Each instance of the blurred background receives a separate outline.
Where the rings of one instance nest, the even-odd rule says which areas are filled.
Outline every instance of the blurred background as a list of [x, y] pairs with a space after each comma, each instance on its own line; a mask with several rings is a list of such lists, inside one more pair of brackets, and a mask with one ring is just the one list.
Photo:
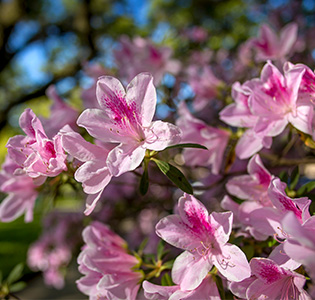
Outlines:
[[[37, 114], [48, 118], [52, 99], [46, 95], [47, 88], [54, 84], [59, 95], [65, 102], [78, 111], [82, 111], [81, 91], [90, 89], [94, 82], [89, 66], [96, 64], [103, 70], [96, 75], [107, 74], [119, 77], [124, 68], [128, 69], [129, 62], [122, 55], [118, 56], [114, 53], [122, 50], [122, 42], [139, 37], [148, 39], [154, 44], [172, 49], [172, 57], [184, 65], [193, 52], [209, 53], [206, 64], [211, 64], [214, 68], [219, 65], [221, 74], [225, 74], [224, 82], [233, 83], [234, 78], [228, 76], [232, 71], [241, 45], [251, 37], [257, 36], [261, 23], [269, 23], [276, 31], [294, 20], [299, 26], [300, 43], [293, 60], [298, 63], [302, 57], [313, 70], [315, 63], [315, 0], [267, 0], [263, 1], [247, 0], [107, 0], [0, 0], [0, 161], [3, 162], [6, 152], [5, 145], [9, 137], [21, 133], [18, 124], [18, 119], [22, 111], [29, 106]], [[41, 220], [36, 216], [34, 222], [26, 225], [22, 218], [10, 223], [0, 223], [0, 268], [6, 277], [17, 263], [26, 262], [26, 255], [29, 245], [37, 239], [41, 231]], [[168, 99], [172, 97], [170, 87], [174, 89], [175, 75], [165, 74], [159, 87], [160, 99], [158, 111], [161, 117], [166, 117], [176, 104]], [[176, 90], [176, 97], [180, 99], [192, 97], [193, 92], [184, 79]], [[66, 286], [72, 293], [75, 289], [74, 280], [81, 275], [70, 273], [66, 280]], [[50, 294], [50, 298], [77, 299], [78, 295], [66, 293]], [[36, 274], [32, 273], [25, 266], [24, 273], [24, 281], [34, 280]], [[37, 291], [39, 298], [48, 299], [45, 292]], [[32, 298], [33, 290], [25, 295], [23, 299]], [[246, 74], [238, 74], [240, 81]], [[69, 200], [68, 206], [77, 205]], [[36, 282], [35, 286], [42, 285]]]

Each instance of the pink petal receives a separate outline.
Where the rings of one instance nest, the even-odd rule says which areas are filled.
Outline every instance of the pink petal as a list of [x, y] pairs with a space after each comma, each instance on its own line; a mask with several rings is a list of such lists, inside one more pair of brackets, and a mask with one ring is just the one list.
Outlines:
[[91, 194], [87, 196], [86, 201], [86, 208], [84, 212], [85, 215], [89, 215], [94, 209], [103, 192], [103, 190], [102, 190], [95, 194]]
[[37, 195], [26, 195], [26, 197], [19, 194], [10, 194], [3, 200], [0, 206], [0, 220], [3, 222], [10, 222], [16, 219], [22, 215], [24, 212], [25, 214], [25, 222], [31, 222], [33, 219], [33, 209]]
[[212, 212], [210, 216], [210, 223], [216, 227], [215, 234], [216, 239], [220, 244], [224, 244], [228, 242], [230, 234], [231, 234], [233, 221], [233, 213], [231, 212], [221, 212], [223, 213]]
[[35, 139], [35, 131], [38, 131], [45, 132], [40, 121], [31, 109], [26, 109], [21, 115], [19, 120], [19, 124], [21, 128], [26, 134], [28, 136], [34, 139]]
[[127, 93], [126, 98], [128, 103], [135, 102], [136, 104], [136, 110], [140, 117], [142, 122], [142, 126], [146, 127], [150, 125], [153, 118], [155, 112], [156, 102], [156, 92], [155, 88], [153, 84], [153, 76], [149, 73], [140, 73], [128, 84], [127, 89]]
[[82, 185], [85, 193], [89, 194], [93, 194], [97, 193], [105, 188], [111, 180], [112, 176], [105, 162], [98, 160], [96, 161], [90, 161], [86, 162], [80, 167], [79, 167], [75, 173], [75, 179], [78, 181], [83, 183]]
[[309, 105], [304, 105], [306, 106], [298, 106], [296, 110], [296, 115], [292, 113], [288, 115], [288, 120], [294, 127], [303, 132], [307, 134], [312, 134], [313, 130], [312, 131], [312, 126], [314, 111], [313, 106]]
[[85, 109], [79, 117], [77, 121], [78, 126], [84, 127], [88, 132], [92, 136], [102, 141], [107, 142], [112, 142], [116, 143], [125, 142], [127, 143], [132, 138], [122, 135], [118, 135], [120, 127], [114, 125], [112, 121], [106, 113], [106, 112], [99, 109]]
[[263, 147], [263, 142], [262, 137], [258, 136], [257, 135], [252, 129], [248, 129], [243, 135], [238, 142], [236, 146], [236, 152], [237, 156], [241, 159], [245, 159], [260, 151]]
[[250, 267], [246, 257], [244, 253], [237, 246], [230, 244], [226, 244], [220, 248], [223, 253], [214, 254], [213, 262], [221, 274], [231, 281], [236, 281], [238, 282], [243, 280], [246, 278], [250, 277], [251, 273]]
[[173, 266], [172, 271], [172, 278], [175, 284], [179, 284], [182, 290], [191, 290], [197, 288], [210, 270], [212, 266], [211, 260], [198, 255], [193, 254], [187, 251], [186, 251], [179, 255], [176, 259]]
[[280, 37], [281, 52], [283, 56], [284, 56], [289, 53], [297, 39], [298, 29], [298, 25], [295, 23], [290, 23], [287, 25], [281, 30]]
[[117, 177], [126, 172], [131, 171], [137, 168], [141, 163], [145, 155], [146, 150], [137, 144], [133, 143], [128, 144], [121, 144], [113, 149], [109, 154], [107, 160], [107, 165], [112, 175]]
[[169, 300], [170, 296], [176, 291], [179, 290], [179, 286], [161, 286], [153, 284], [145, 280], [142, 285], [142, 286], [144, 290], [144, 295], [146, 299], [155, 300]]
[[92, 144], [88, 142], [79, 134], [75, 132], [70, 132], [62, 134], [62, 144], [65, 150], [74, 157], [83, 162], [89, 161], [90, 160], [94, 160], [102, 158], [103, 158], [105, 161], [109, 151], [106, 150], [96, 145]]
[[121, 273], [105, 274], [99, 282], [97, 286], [98, 290], [107, 290], [109, 300], [135, 300], [140, 287], [139, 282], [143, 276], [139, 273], [131, 272], [129, 273]]
[[181, 131], [178, 127], [170, 123], [160, 121], [157, 121], [153, 122], [149, 129], [149, 136], [154, 135], [154, 136], [150, 142], [150, 137], [147, 138], [144, 147], [149, 149], [151, 150], [160, 151], [166, 148], [166, 147], [180, 143], [181, 139], [182, 132]]
[[170, 244], [176, 247], [186, 250], [190, 250], [200, 246], [200, 239], [196, 238], [194, 233], [187, 225], [183, 224], [182, 219], [177, 215], [170, 215], [160, 220], [156, 226], [156, 234], [164, 240]]
[[108, 102], [103, 99], [106, 98], [111, 99], [113, 102], [121, 100], [119, 99], [125, 97], [125, 90], [120, 81], [117, 79], [111, 76], [100, 76], [97, 82], [96, 95], [98, 102], [101, 108], [110, 116], [111, 114], [111, 110], [108, 106]]

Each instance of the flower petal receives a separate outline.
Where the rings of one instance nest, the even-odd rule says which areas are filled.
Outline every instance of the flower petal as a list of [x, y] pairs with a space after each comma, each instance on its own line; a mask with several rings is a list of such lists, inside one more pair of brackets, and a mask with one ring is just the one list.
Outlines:
[[187, 251], [186, 251], [179, 255], [176, 259], [173, 266], [172, 271], [172, 278], [175, 284], [179, 284], [182, 290], [191, 290], [197, 288], [210, 270], [213, 264], [210, 260], [198, 255], [193, 254]]
[[153, 118], [155, 112], [156, 102], [157, 101], [156, 96], [156, 92], [155, 88], [153, 84], [153, 76], [149, 73], [140, 73], [128, 84], [127, 89], [126, 101], [127, 99], [128, 104], [134, 102], [135, 102], [136, 106], [136, 110], [141, 120], [142, 126], [146, 127], [150, 125]]
[[131, 171], [137, 168], [141, 163], [145, 155], [146, 150], [137, 144], [133, 143], [128, 144], [121, 144], [113, 149], [109, 154], [107, 160], [107, 165], [113, 175], [117, 177], [126, 172]]

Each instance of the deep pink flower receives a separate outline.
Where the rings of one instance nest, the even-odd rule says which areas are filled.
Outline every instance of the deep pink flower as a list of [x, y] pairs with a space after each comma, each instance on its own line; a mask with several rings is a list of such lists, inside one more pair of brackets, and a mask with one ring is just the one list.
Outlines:
[[270, 148], [272, 141], [272, 137], [279, 135], [289, 123], [299, 130], [307, 134], [313, 135], [313, 106], [311, 101], [299, 101], [299, 90], [305, 69], [301, 68], [292, 68], [283, 75], [279, 71], [270, 61], [264, 67], [261, 73], [261, 77], [247, 82], [242, 86], [243, 90], [240, 94], [237, 94], [236, 103], [227, 107], [222, 111], [220, 116], [222, 120], [233, 126], [244, 127], [249, 128], [240, 139], [236, 147], [236, 154], [242, 159], [249, 157], [263, 148]]
[[252, 274], [257, 278], [249, 286], [246, 292], [247, 299], [279, 299], [288, 300], [293, 299], [306, 300], [311, 298], [303, 288], [306, 280], [304, 276], [290, 270], [278, 266], [273, 260], [265, 258], [253, 258], [250, 263]]
[[100, 78], [97, 85], [97, 98], [101, 109], [86, 109], [80, 116], [78, 120], [78, 125], [84, 127], [94, 137], [104, 142], [119, 143], [119, 145], [109, 152], [107, 160], [107, 165], [114, 177], [126, 172], [133, 170], [139, 166], [145, 155], [146, 149], [160, 151], [170, 145], [178, 143], [180, 140], [181, 133], [178, 127], [169, 123], [158, 121], [152, 122], [153, 117], [156, 105], [156, 92], [152, 82], [153, 78], [149, 73], [141, 73], [133, 79], [127, 87], [127, 92], [118, 80], [113, 77], [105, 76]]
[[253, 227], [258, 231], [264, 234], [272, 236], [276, 234], [280, 238], [286, 238], [288, 233], [282, 228], [281, 223], [283, 219], [288, 213], [293, 212], [295, 217], [301, 224], [310, 218], [309, 207], [312, 201], [306, 197], [298, 198], [293, 199], [287, 196], [285, 192], [286, 184], [281, 182], [279, 178], [274, 178], [271, 182], [268, 190], [268, 194], [269, 198], [273, 205], [273, 207], [265, 207], [259, 208], [251, 212], [250, 217], [250, 222]]
[[25, 174], [19, 175], [14, 175], [14, 172], [20, 167], [8, 156], [6, 156], [6, 160], [2, 166], [2, 170], [0, 172], [0, 191], [8, 194], [8, 196], [1, 202], [0, 207], [0, 221], [5, 222], [10, 222], [14, 220], [20, 216], [25, 213], [25, 222], [31, 222], [33, 219], [33, 210], [38, 193], [36, 189], [38, 187], [35, 183], [33, 179]]
[[101, 299], [116, 299], [135, 300], [136, 298], [142, 276], [141, 272], [134, 271], [133, 268], [139, 263], [137, 258], [127, 253], [125, 241], [115, 234], [106, 226], [98, 222], [94, 222], [83, 230], [83, 239], [86, 244], [83, 249], [78, 258], [79, 267], [79, 271], [85, 275], [77, 281], [77, 285], [80, 291], [87, 295], [92, 299], [99, 297]]
[[248, 163], [247, 170], [249, 175], [243, 175], [234, 177], [226, 183], [226, 188], [230, 194], [236, 196], [241, 199], [247, 200], [256, 201], [264, 206], [272, 206], [271, 202], [268, 196], [268, 188], [271, 181], [273, 177], [264, 166], [258, 154], [250, 159]]
[[9, 156], [19, 165], [20, 169], [16, 169], [20, 174], [24, 174], [24, 173], [33, 178], [40, 178], [44, 181], [47, 176], [53, 177], [68, 169], [65, 162], [66, 158], [66, 154], [65, 154], [61, 144], [61, 136], [58, 134], [51, 139], [47, 137], [40, 121], [36, 116], [31, 109], [26, 109], [21, 115], [19, 121], [20, 126], [26, 134], [26, 136], [18, 135], [10, 138], [6, 146], [8, 149]]
[[183, 132], [182, 141], [184, 143], [195, 143], [203, 145], [208, 148], [207, 150], [195, 149], [184, 149], [183, 154], [186, 164], [190, 166], [203, 166], [212, 165], [212, 174], [219, 174], [226, 146], [227, 146], [230, 136], [230, 132], [217, 128], [212, 127], [204, 123], [203, 121], [193, 117], [183, 102], [182, 102], [179, 109], [180, 118], [179, 116], [176, 123]]
[[120, 40], [120, 49], [114, 50], [114, 54], [121, 77], [128, 81], [132, 80], [136, 75], [142, 72], [150, 72], [154, 78], [154, 84], [158, 85], [161, 81], [165, 73], [168, 72], [175, 75], [179, 72], [181, 65], [179, 61], [171, 58], [172, 54], [172, 49], [168, 47], [161, 47], [154, 45], [151, 41], [140, 37], [135, 37], [132, 41], [128, 36], [123, 36]]
[[180, 285], [182, 290], [192, 290], [199, 286], [214, 264], [222, 275], [232, 281], [240, 281], [250, 276], [250, 269], [245, 255], [237, 246], [227, 243], [232, 227], [232, 219], [233, 217], [231, 212], [221, 213], [214, 212], [209, 215], [207, 210], [202, 203], [192, 196], [185, 194], [179, 199], [178, 210], [179, 215], [172, 215], [164, 218], [156, 225], [156, 231], [158, 235], [173, 246], [186, 250], [186, 251], [176, 258], [172, 271], [172, 277], [174, 282]]
[[296, 23], [290, 23], [283, 28], [280, 32], [280, 37], [266, 24], [264, 24], [260, 27], [259, 36], [258, 38], [254, 38], [249, 41], [250, 45], [252, 45], [257, 52], [256, 61], [265, 61], [269, 59], [274, 60], [281, 60], [285, 58], [292, 50], [295, 43], [297, 39], [298, 27]]

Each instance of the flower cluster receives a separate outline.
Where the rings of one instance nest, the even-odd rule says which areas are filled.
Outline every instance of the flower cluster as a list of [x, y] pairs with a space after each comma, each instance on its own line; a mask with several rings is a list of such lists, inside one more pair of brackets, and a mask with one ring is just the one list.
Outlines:
[[[33, 220], [34, 211], [54, 206], [59, 209], [47, 215], [42, 235], [28, 250], [28, 264], [32, 270], [43, 272], [46, 285], [63, 288], [65, 271], [74, 253], [81, 251], [77, 259], [82, 277], [76, 282], [79, 290], [92, 300], [195, 299], [217, 300], [234, 296], [243, 299], [310, 299], [315, 297], [315, 249], [314, 182], [309, 174], [314, 164], [315, 135], [314, 126], [315, 73], [303, 63], [294, 64], [286, 60], [295, 52], [298, 35], [296, 23], [290, 23], [277, 34], [267, 25], [262, 25], [258, 37], [249, 39], [240, 49], [235, 60], [231, 61], [226, 52], [193, 49], [182, 63], [173, 57], [171, 48], [157, 46], [147, 39], [122, 37], [114, 52], [116, 70], [123, 82], [131, 81], [126, 87], [114, 76], [115, 72], [97, 64], [85, 65], [85, 73], [91, 77], [92, 85], [81, 93], [84, 109], [80, 112], [62, 99], [53, 85], [46, 93], [53, 101], [50, 118], [39, 118], [29, 107], [20, 115], [19, 124], [25, 134], [11, 137], [7, 143], [8, 154], [0, 172], [0, 191], [7, 194], [0, 204], [0, 221], [10, 222], [25, 214], [25, 223]], [[197, 27], [182, 31], [186, 42], [203, 47], [208, 37], [207, 31]], [[227, 61], [233, 63], [234, 71], [226, 72]], [[156, 110], [158, 116], [165, 116], [165, 120], [154, 119]], [[76, 212], [68, 212], [70, 206]]]

